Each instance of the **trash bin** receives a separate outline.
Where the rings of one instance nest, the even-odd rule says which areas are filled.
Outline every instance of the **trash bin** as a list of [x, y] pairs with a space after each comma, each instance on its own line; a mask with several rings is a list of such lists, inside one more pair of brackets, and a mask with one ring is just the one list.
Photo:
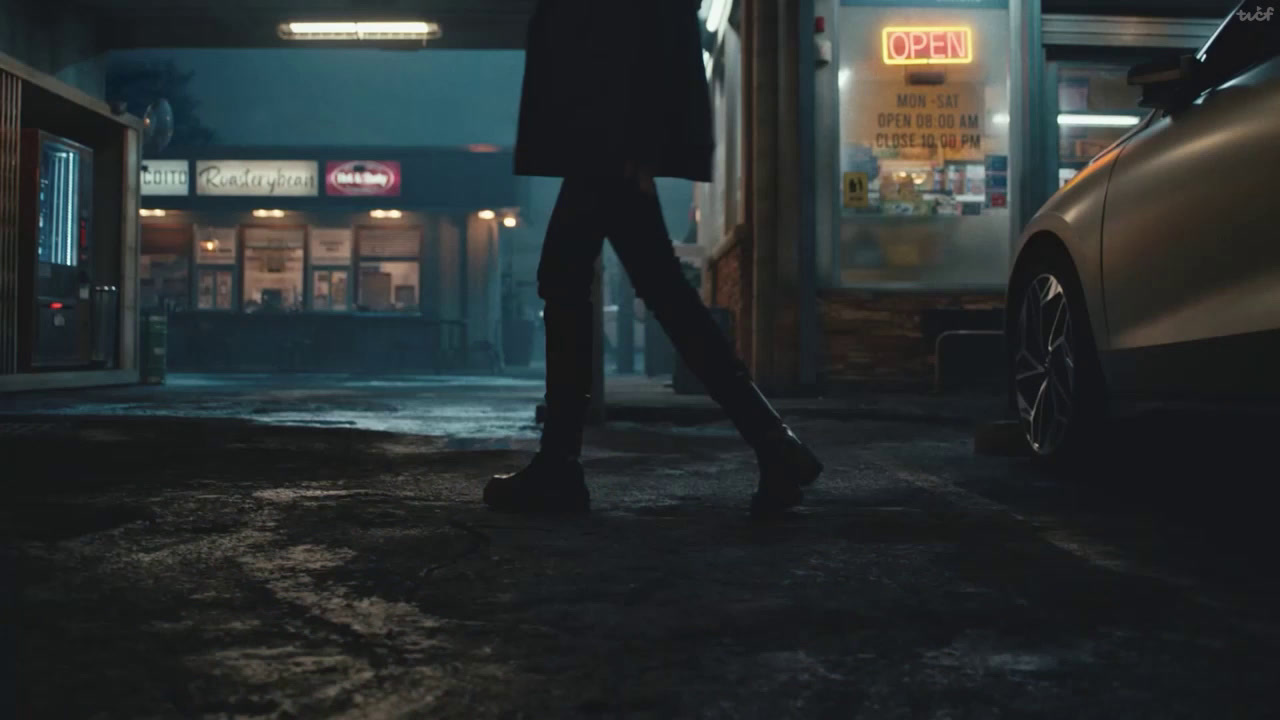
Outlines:
[[164, 384], [167, 364], [167, 315], [155, 313], [144, 316], [141, 336], [141, 380], [143, 384]]
[[97, 286], [93, 288], [92, 301], [93, 323], [93, 339], [92, 360], [97, 366], [109, 369], [115, 368], [117, 359], [117, 342], [119, 326], [118, 317], [118, 305], [119, 295], [117, 286]]

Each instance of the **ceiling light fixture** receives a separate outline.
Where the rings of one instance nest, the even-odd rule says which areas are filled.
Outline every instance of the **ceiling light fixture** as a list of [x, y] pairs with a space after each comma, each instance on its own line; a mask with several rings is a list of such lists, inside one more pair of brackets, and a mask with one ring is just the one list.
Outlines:
[[1081, 127], [1131, 127], [1141, 122], [1142, 118], [1134, 115], [1100, 115], [1078, 114], [1058, 114], [1058, 125]]
[[485, 220], [491, 220], [496, 217], [496, 213], [492, 210], [485, 209], [478, 212], [478, 218]]
[[442, 31], [438, 23], [417, 21], [407, 22], [376, 22], [293, 22], [281, 24], [278, 29], [280, 37], [287, 40], [334, 41], [418, 41], [424, 42], [441, 37]]

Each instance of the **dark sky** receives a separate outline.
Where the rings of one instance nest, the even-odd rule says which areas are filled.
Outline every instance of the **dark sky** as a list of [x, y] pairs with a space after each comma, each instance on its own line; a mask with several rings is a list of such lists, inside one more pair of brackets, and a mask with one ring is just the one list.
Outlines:
[[200, 116], [225, 144], [442, 145], [492, 143], [508, 145], [514, 142], [523, 60], [521, 51], [408, 51], [287, 49], [283, 50], [226, 50], [136, 51], [129, 54], [138, 57], [173, 57], [181, 68], [194, 71], [191, 90], [201, 103]]
[[[174, 59], [181, 70], [194, 72], [190, 90], [199, 103], [198, 117], [227, 145], [464, 145], [474, 143], [514, 145], [524, 61], [523, 51], [438, 50], [386, 51], [359, 49], [316, 50], [291, 48], [278, 50], [142, 50], [121, 54], [141, 59]], [[679, 239], [688, 227], [692, 183], [664, 179], [659, 185], [670, 232]], [[531, 185], [534, 203], [549, 210], [559, 182], [535, 179]]]

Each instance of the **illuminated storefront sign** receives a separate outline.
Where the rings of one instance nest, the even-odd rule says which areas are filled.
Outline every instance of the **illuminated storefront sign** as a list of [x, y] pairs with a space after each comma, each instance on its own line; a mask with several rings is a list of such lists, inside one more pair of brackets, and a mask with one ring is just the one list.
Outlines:
[[189, 192], [189, 162], [185, 160], [145, 160], [141, 166], [140, 193], [144, 196], [187, 196]]
[[885, 27], [882, 32], [882, 48], [884, 64], [891, 65], [966, 64], [973, 62], [972, 33], [968, 27]]
[[400, 194], [401, 178], [400, 163], [392, 161], [350, 161], [348, 162], [328, 162], [326, 168], [326, 190], [328, 195], [347, 196], [396, 196]]
[[982, 87], [974, 83], [952, 82], [937, 86], [915, 86], [897, 82], [862, 82], [859, 86], [859, 102], [846, 112], [845, 134], [848, 142], [869, 148], [875, 157], [921, 160], [981, 162], [990, 149], [983, 144], [987, 133]]
[[299, 197], [317, 196], [318, 192], [318, 164], [313, 161], [209, 160], [203, 160], [196, 163], [196, 194], [206, 196], [230, 196], [251, 197], [272, 196]]

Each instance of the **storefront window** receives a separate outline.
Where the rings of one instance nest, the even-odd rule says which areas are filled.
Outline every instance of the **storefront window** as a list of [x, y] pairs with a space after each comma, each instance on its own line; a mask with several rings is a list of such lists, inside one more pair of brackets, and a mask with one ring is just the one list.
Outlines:
[[190, 272], [192, 228], [188, 225], [170, 226], [143, 224], [141, 231], [141, 249], [139, 272], [140, 305], [145, 308], [179, 311], [189, 309], [191, 294]]
[[1058, 187], [1064, 185], [1095, 156], [1103, 151], [1142, 120], [1146, 112], [1137, 106], [1142, 88], [1127, 85], [1127, 67], [1077, 63], [1061, 63], [1056, 65], [1058, 78], [1057, 118], [1059, 146]]
[[359, 255], [359, 274], [357, 280], [357, 309], [370, 312], [420, 312], [420, 256], [422, 232], [420, 228], [376, 228], [364, 227], [357, 230], [357, 247]]
[[353, 232], [351, 228], [309, 228], [309, 238], [311, 277], [311, 309], [317, 311], [346, 311], [350, 309], [348, 290], [348, 281], [353, 254]]
[[1008, 13], [1001, 3], [983, 0], [964, 10], [923, 1], [890, 7], [858, 5], [857, 1], [839, 9], [840, 55], [839, 76], [843, 208], [836, 262], [840, 283], [847, 286], [926, 288], [999, 287], [1006, 282], [1009, 232], [1008, 193], [1012, 183], [1008, 175]]
[[313, 270], [312, 309], [319, 311], [348, 311], [348, 270], [332, 270]]
[[249, 226], [243, 228], [244, 263], [243, 268], [243, 307], [246, 312], [284, 312], [301, 310], [304, 278], [304, 252], [305, 229], [300, 227], [269, 227]]
[[194, 248], [196, 271], [196, 308], [202, 310], [217, 310], [228, 311], [234, 309], [234, 288], [237, 259], [236, 229], [201, 226], [196, 226], [194, 234]]

